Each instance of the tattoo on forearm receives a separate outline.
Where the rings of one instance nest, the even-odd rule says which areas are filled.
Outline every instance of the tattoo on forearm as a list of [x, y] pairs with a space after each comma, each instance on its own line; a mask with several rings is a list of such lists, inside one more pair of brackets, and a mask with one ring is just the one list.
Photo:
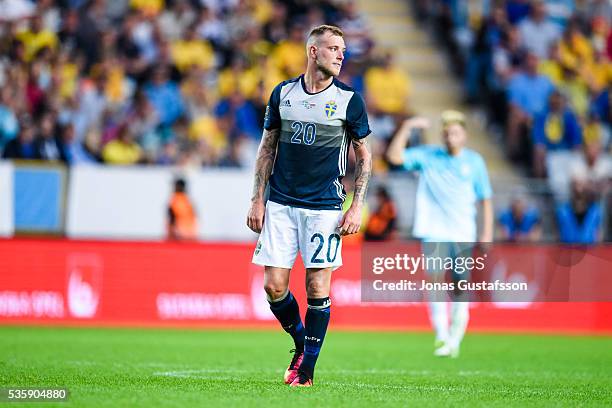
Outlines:
[[275, 157], [280, 134], [280, 129], [275, 129], [271, 130], [264, 130], [261, 143], [258, 150], [255, 167], [255, 172], [252, 196], [251, 199], [253, 201], [258, 199], [262, 199], [269, 178], [271, 174]]
[[363, 204], [366, 194], [368, 183], [371, 175], [372, 167], [372, 162], [371, 155], [368, 149], [367, 141], [364, 138], [359, 140], [353, 140], [352, 142], [356, 155], [355, 184], [354, 199], [353, 197], [354, 202], [358, 202], [359, 204]]

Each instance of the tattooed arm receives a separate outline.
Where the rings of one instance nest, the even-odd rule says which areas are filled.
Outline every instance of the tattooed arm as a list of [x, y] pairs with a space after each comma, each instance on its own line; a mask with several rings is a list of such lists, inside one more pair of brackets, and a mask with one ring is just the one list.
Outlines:
[[265, 189], [272, 171], [273, 166], [280, 134], [280, 129], [274, 129], [270, 130], [264, 130], [262, 139], [258, 150], [255, 167], [255, 171], [253, 189], [251, 200], [251, 204], [247, 218], [247, 226], [255, 232], [260, 233], [263, 226], [263, 222], [265, 210], [264, 195]]
[[367, 138], [361, 139], [353, 139], [352, 142], [356, 157], [355, 182], [355, 189], [352, 203], [350, 208], [344, 215], [340, 225], [340, 229], [341, 235], [347, 235], [357, 233], [361, 227], [362, 207], [365, 200], [368, 183], [371, 175], [372, 167], [372, 158], [367, 143]]

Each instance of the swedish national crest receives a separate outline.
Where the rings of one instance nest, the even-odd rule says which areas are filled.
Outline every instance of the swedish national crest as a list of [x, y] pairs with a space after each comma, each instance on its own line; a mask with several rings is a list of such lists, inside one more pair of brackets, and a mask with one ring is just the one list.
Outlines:
[[327, 117], [330, 118], [334, 115], [337, 109], [337, 106], [335, 101], [328, 101], [325, 106], [325, 112]]

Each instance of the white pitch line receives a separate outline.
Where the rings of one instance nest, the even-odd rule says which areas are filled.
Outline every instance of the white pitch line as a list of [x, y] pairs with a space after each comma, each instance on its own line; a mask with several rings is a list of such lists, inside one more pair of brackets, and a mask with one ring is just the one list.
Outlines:
[[[206, 378], [208, 374], [250, 374], [277, 373], [281, 371], [274, 369], [234, 369], [205, 368], [201, 369], [179, 370], [153, 372], [154, 376], [183, 377]], [[392, 369], [370, 369], [362, 370], [342, 369], [332, 370], [324, 370], [325, 374], [336, 375], [381, 375], [386, 374], [410, 376], [429, 376], [442, 374], [443, 373], [426, 370], [414, 370]], [[480, 371], [461, 371], [458, 375], [467, 376], [474, 376], [484, 374]]]
[[[526, 377], [535, 376], [540, 378], [550, 376], [556, 376], [560, 374], [549, 371], [493, 371], [471, 370], [461, 370], [457, 372], [446, 372], [427, 370], [383, 369], [356, 369], [324, 369], [323, 372], [329, 375], [343, 375], [350, 376], [371, 375], [375, 376], [380, 375], [397, 375], [411, 377], [418, 377], [445, 376], [450, 378], [455, 377], [483, 377], [504, 378], [510, 375]], [[269, 368], [261, 369], [206, 368], [198, 368], [196, 369], [183, 369], [164, 371], [157, 371], [152, 373], [153, 376], [189, 378], [211, 378], [216, 379], [220, 375], [224, 375], [229, 378], [236, 378], [231, 376], [241, 375], [276, 374], [281, 373], [281, 370]], [[574, 373], [584, 377], [589, 377], [589, 373]]]
[[273, 371], [271, 370], [256, 370], [234, 369], [224, 369], [207, 368], [203, 369], [178, 370], [170, 371], [155, 372], [151, 375], [157, 376], [180, 377], [206, 377], [206, 374], [245, 374], [268, 373]]
[[185, 365], [181, 366], [180, 364], [174, 363], [151, 362], [131, 363], [108, 362], [100, 361], [76, 360], [65, 361], [65, 363], [75, 366], [103, 366], [124, 367], [122, 368], [129, 367], [156, 368], [189, 368], [189, 365]]

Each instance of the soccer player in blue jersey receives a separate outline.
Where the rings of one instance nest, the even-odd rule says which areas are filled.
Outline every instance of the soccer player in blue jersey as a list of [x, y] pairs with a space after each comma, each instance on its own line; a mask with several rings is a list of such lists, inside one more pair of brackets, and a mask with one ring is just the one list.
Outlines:
[[[247, 220], [249, 228], [260, 234], [253, 256], [253, 262], [264, 266], [264, 286], [271, 309], [285, 331], [291, 335], [295, 344], [293, 357], [284, 375], [284, 382], [293, 386], [312, 386], [315, 366], [324, 339], [330, 317], [330, 283], [332, 271], [342, 265], [341, 248], [341, 236], [356, 233], [360, 228], [362, 208], [371, 171], [371, 155], [367, 147], [366, 138], [370, 133], [365, 105], [361, 96], [348, 86], [337, 80], [344, 60], [345, 46], [342, 30], [333, 26], [323, 25], [313, 29], [308, 37], [306, 46], [307, 60], [306, 72], [299, 77], [282, 82], [273, 90], [266, 109], [263, 135], [256, 161], [253, 193]], [[307, 310], [304, 325], [301, 321], [298, 304], [288, 288], [290, 272], [299, 250], [306, 269]], [[349, 209], [342, 215], [342, 204], [346, 194], [341, 182], [347, 167], [349, 143], [353, 145], [356, 157], [354, 199]], [[269, 183], [269, 199], [265, 202], [264, 191]]]
[[[428, 145], [405, 148], [414, 130], [430, 127], [427, 119], [418, 117], [407, 120], [392, 141], [387, 152], [387, 158], [391, 163], [420, 173], [415, 210], [414, 236], [422, 240], [423, 251], [427, 256], [445, 257], [470, 256], [476, 242], [491, 242], [493, 237], [493, 210], [491, 201], [492, 191], [485, 163], [478, 153], [465, 147], [467, 136], [465, 118], [460, 111], [445, 111], [442, 115], [442, 133], [444, 146]], [[441, 357], [456, 357], [469, 320], [469, 306], [464, 293], [451, 304], [451, 317], [449, 322], [447, 304], [436, 297], [430, 299], [430, 316], [436, 335], [434, 354]], [[483, 216], [482, 230], [477, 237], [477, 204], [482, 206]], [[433, 280], [444, 280], [444, 270], [428, 270]], [[470, 277], [453, 271], [453, 279]]]

